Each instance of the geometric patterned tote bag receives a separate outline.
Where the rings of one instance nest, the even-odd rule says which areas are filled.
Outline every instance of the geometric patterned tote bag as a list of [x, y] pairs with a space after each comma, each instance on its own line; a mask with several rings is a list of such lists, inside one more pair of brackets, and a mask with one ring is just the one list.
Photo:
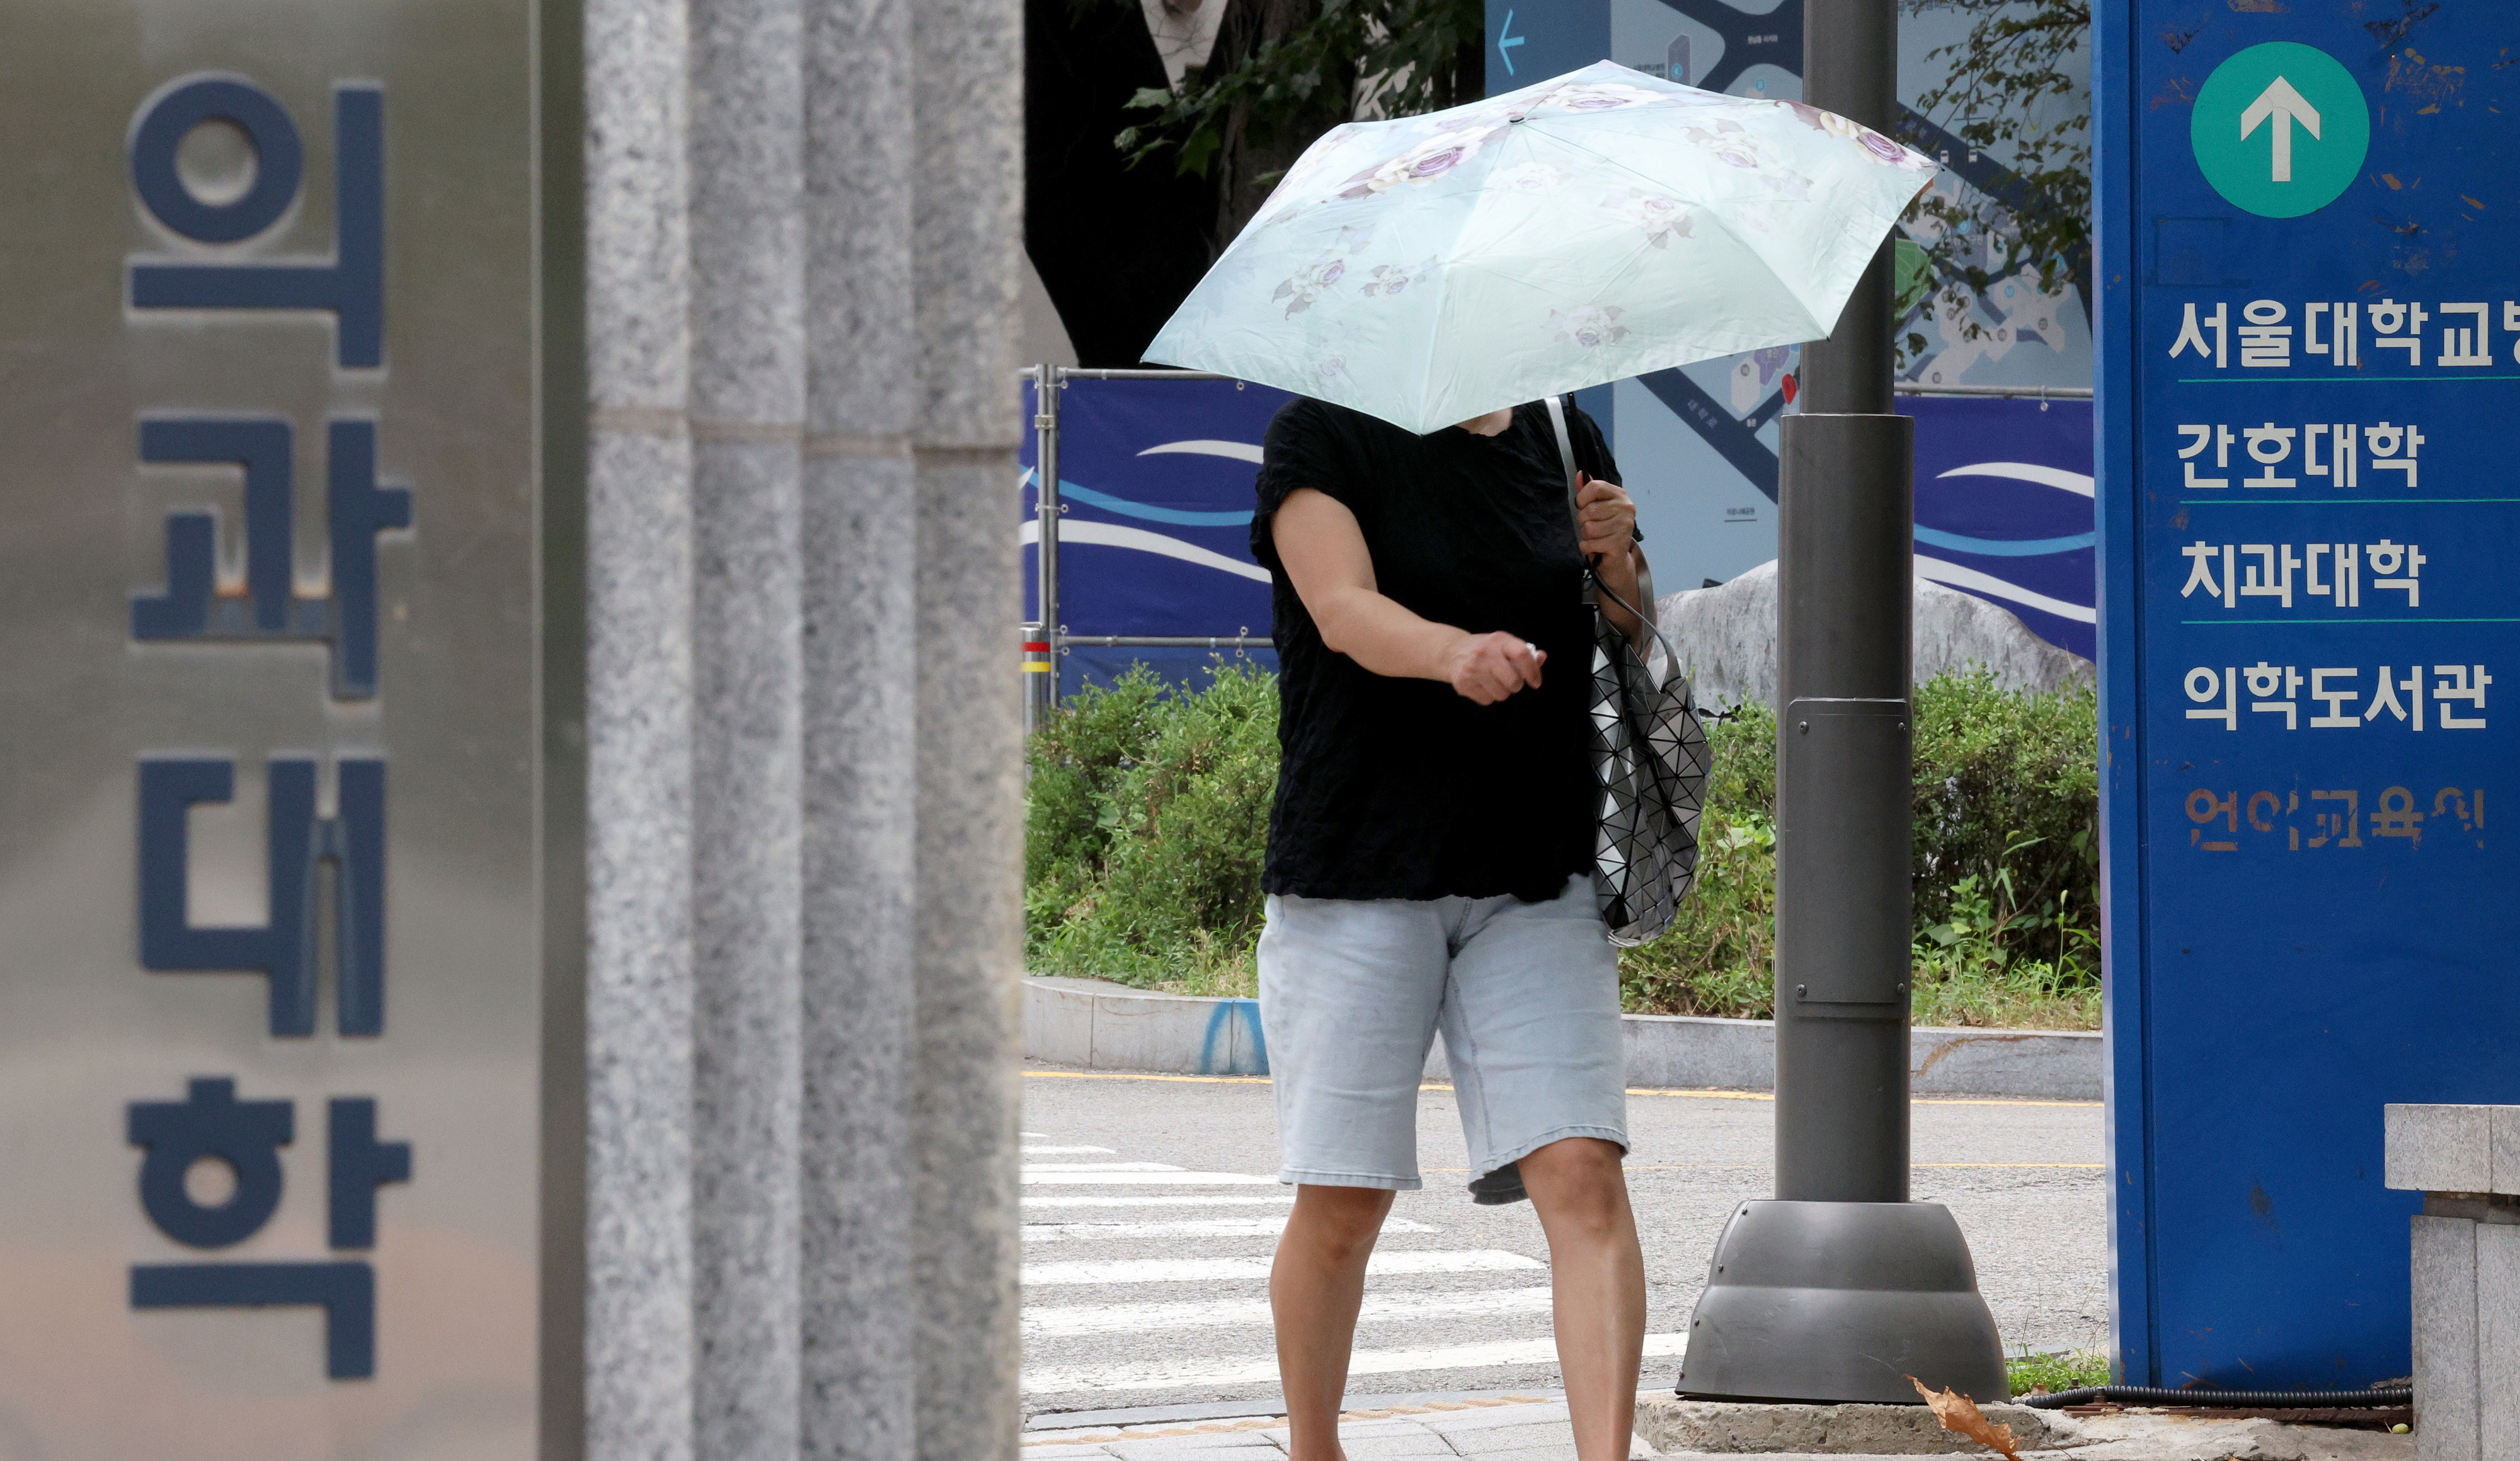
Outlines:
[[[1667, 932], [1694, 881], [1698, 858], [1698, 833], [1711, 753], [1685, 669], [1655, 621], [1650, 574], [1640, 566], [1639, 589], [1646, 607], [1641, 610], [1605, 588], [1588, 565], [1584, 594], [1594, 612], [1595, 647], [1591, 703], [1592, 759], [1598, 794], [1597, 894], [1611, 942], [1634, 947]], [[1651, 639], [1643, 652], [1598, 611], [1603, 594], [1647, 624]], [[1552, 396], [1547, 402], [1573, 503], [1577, 473], [1562, 400]]]

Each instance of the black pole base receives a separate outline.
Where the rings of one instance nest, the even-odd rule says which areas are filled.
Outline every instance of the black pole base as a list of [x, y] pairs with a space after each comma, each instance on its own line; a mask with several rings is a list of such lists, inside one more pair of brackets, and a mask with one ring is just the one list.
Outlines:
[[1947, 1387], [1983, 1404], [2005, 1401], [2008, 1391], [1998, 1329], [1978, 1288], [1966, 1240], [1949, 1211], [1938, 1204], [1752, 1201], [1739, 1204], [1718, 1241], [1708, 1282], [1693, 1315], [1676, 1392], [1687, 1398], [1813, 1403], [1921, 1403], [1910, 1375], [1938, 1393]]

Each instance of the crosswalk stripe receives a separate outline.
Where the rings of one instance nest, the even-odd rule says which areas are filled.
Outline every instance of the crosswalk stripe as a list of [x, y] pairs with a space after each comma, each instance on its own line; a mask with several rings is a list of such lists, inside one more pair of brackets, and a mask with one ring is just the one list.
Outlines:
[[1157, 1167], [1153, 1169], [1084, 1169], [1053, 1166], [1021, 1168], [1018, 1179], [1025, 1185], [1159, 1185], [1198, 1186], [1203, 1185], [1279, 1185], [1274, 1176]]
[[[1184, 1259], [1151, 1259], [1065, 1261], [1023, 1265], [1020, 1282], [1027, 1287], [1074, 1285], [1267, 1279], [1273, 1259], [1267, 1256]], [[1430, 1274], [1543, 1269], [1542, 1261], [1509, 1252], [1488, 1250], [1376, 1254], [1369, 1260], [1368, 1275]]]
[[1044, 1145], [1040, 1146], [1023, 1146], [1019, 1153], [1024, 1157], [1075, 1155], [1114, 1155], [1114, 1149], [1101, 1146], [1085, 1145]]
[[[1020, 1229], [1023, 1242], [1129, 1239], [1163, 1237], [1277, 1237], [1289, 1219], [1285, 1214], [1249, 1218], [1193, 1219], [1124, 1222], [1077, 1222], [1024, 1223]], [[1381, 1232], [1436, 1232], [1434, 1226], [1406, 1219], [1385, 1218]]]
[[[1274, 1355], [1215, 1362], [1175, 1360], [1029, 1371], [1023, 1377], [1023, 1391], [1036, 1395], [1087, 1391], [1135, 1391], [1267, 1383], [1280, 1378]], [[1469, 1344], [1406, 1350], [1356, 1350], [1347, 1369], [1350, 1377], [1417, 1371], [1462, 1370], [1556, 1362], [1556, 1349], [1552, 1339]], [[1648, 1357], [1673, 1357], [1684, 1353], [1687, 1336], [1680, 1334], [1646, 1335], [1642, 1353]]]
[[[1266, 1299], [1228, 1301], [1153, 1302], [1024, 1308], [1021, 1321], [1024, 1337], [1039, 1340], [1174, 1329], [1270, 1324], [1274, 1316]], [[1548, 1288], [1527, 1287], [1463, 1293], [1371, 1295], [1365, 1299], [1358, 1322], [1372, 1323], [1450, 1316], [1482, 1316], [1547, 1312], [1552, 1301]]]
[[1110, 1163], [1059, 1163], [1026, 1164], [1021, 1166], [1023, 1172], [1175, 1172], [1183, 1170], [1179, 1165], [1147, 1162], [1114, 1162]]
[[1226, 1207], [1271, 1205], [1291, 1205], [1295, 1200], [1292, 1195], [1225, 1195], [1221, 1194], [1099, 1196], [1054, 1195], [1027, 1195], [1021, 1203], [1027, 1212], [1036, 1210], [1094, 1208], [1189, 1207]]

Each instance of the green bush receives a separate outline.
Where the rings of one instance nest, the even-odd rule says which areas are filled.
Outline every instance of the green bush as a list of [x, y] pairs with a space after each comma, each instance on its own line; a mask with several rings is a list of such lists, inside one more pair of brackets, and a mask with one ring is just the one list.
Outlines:
[[1089, 689], [1066, 703], [1029, 746], [1027, 808], [1027, 955], [1037, 972], [1095, 976], [1143, 984], [1186, 981], [1201, 984], [1247, 974], [1265, 907], [1260, 883], [1270, 802], [1276, 782], [1278, 699], [1274, 677], [1254, 666], [1219, 662], [1205, 691], [1172, 694], [1142, 664], [1107, 689]]
[[1772, 1011], [1776, 879], [1775, 785], [1776, 775], [1775, 716], [1766, 708], [1752, 703], [1707, 723], [1712, 764], [1701, 826], [1697, 881], [1669, 932], [1651, 943], [1620, 951], [1623, 1002], [1629, 1012], [1766, 1019]]
[[[1980, 671], [1939, 676], [1915, 689], [1913, 778], [1914, 1016], [1918, 1024], [2096, 1028], [2098, 1008], [2096, 700], [2088, 686], [2052, 694], [2008, 693]], [[1669, 935], [1622, 956], [1623, 992], [1631, 1011], [1752, 1018], [1772, 1015], [1775, 874], [1776, 723], [1773, 713], [1754, 703], [1709, 726], [1714, 754], [1697, 887]]]
[[[1275, 678], [1253, 667], [1220, 663], [1205, 691], [1169, 692], [1146, 669], [1069, 700], [1030, 746], [1027, 816], [1027, 955], [1035, 972], [1088, 975], [1194, 992], [1249, 992], [1264, 899], [1258, 886], [1277, 761]], [[1916, 690], [1914, 786], [1917, 1023], [2092, 1028], [2097, 1019], [2095, 699], [2089, 688], [2050, 695], [2013, 695], [1983, 672], [1940, 677]], [[1623, 998], [1630, 1011], [1763, 1018], [1772, 1012], [1775, 890], [1776, 718], [1754, 704], [1710, 723], [1715, 761], [1704, 821], [1698, 885], [1671, 932], [1649, 945], [1621, 952]]]

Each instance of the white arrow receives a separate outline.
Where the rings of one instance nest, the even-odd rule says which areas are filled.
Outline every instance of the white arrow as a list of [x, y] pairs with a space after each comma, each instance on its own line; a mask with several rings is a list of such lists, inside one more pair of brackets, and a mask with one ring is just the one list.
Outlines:
[[2315, 140], [2320, 137], [2320, 114], [2279, 74], [2241, 115], [2241, 137], [2244, 142], [2263, 123], [2272, 120], [2272, 182], [2292, 181], [2292, 151], [2291, 122], [2299, 120]]

